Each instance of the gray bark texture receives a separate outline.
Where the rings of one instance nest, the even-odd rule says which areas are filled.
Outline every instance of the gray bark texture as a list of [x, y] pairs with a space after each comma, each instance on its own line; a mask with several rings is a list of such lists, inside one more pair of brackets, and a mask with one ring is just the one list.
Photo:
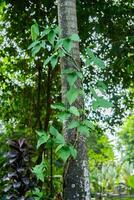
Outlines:
[[[63, 183], [63, 199], [66, 200], [90, 200], [89, 176], [88, 163], [86, 147], [86, 146], [84, 137], [80, 136], [79, 137], [76, 129], [69, 131], [66, 128], [67, 124], [74, 118], [70, 118], [68, 122], [65, 123], [63, 129], [66, 141], [71, 143], [73, 144], [77, 137], [77, 143], [76, 147], [77, 151], [77, 156], [76, 160], [72, 159], [69, 159], [64, 168]], [[61, 37], [64, 38], [69, 36], [73, 34], [74, 33], [78, 33], [77, 26], [76, 4], [76, 0], [58, 0], [58, 17], [59, 25], [61, 29]], [[73, 45], [72, 52], [71, 50], [71, 55], [75, 60], [77, 62], [77, 66], [80, 70], [81, 68], [80, 55], [79, 48], [79, 44], [80, 43], [76, 42]], [[75, 69], [75, 65], [73, 61], [69, 56], [65, 56], [65, 57], [61, 59], [61, 71], [62, 71], [67, 68], [71, 68]], [[67, 82], [66, 77], [62, 75], [62, 98], [64, 103], [68, 106], [66, 100], [65, 95], [68, 89], [68, 85]], [[74, 104], [78, 109], [83, 108], [84, 104], [84, 100], [83, 97], [78, 97], [78, 98]], [[77, 84], [78, 89], [82, 89], [83, 85], [80, 79], [79, 81], [78, 79]]]

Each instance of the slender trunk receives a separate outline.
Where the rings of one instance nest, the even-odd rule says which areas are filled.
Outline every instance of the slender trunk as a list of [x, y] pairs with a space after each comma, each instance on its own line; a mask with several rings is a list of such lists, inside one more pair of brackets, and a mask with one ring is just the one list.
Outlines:
[[[86, 148], [85, 139], [81, 136], [79, 136], [76, 148], [77, 148], [77, 156], [76, 160], [70, 159], [68, 161], [64, 168], [63, 187], [63, 199], [66, 200], [90, 200], [89, 183], [89, 179], [88, 162]], [[61, 36], [62, 38], [70, 36], [73, 33], [77, 33], [77, 26], [76, 5], [76, 0], [58, 0], [58, 15], [59, 25], [61, 29]], [[73, 143], [76, 138], [78, 134], [76, 129], [73, 129], [71, 132], [66, 129], [66, 124], [68, 124], [68, 122], [65, 123], [63, 129], [65, 137], [67, 141]], [[79, 46], [78, 42], [74, 42], [72, 50], [71, 53], [72, 57], [76, 60], [78, 66], [77, 67], [81, 68], [80, 57]], [[66, 68], [71, 68], [75, 69], [75, 67], [74, 63], [70, 57], [66, 56], [61, 60], [61, 71], [62, 71]], [[63, 75], [62, 77], [62, 98], [64, 103], [66, 104], [66, 102], [65, 95], [68, 89], [68, 85], [65, 77]], [[75, 105], [79, 110], [79, 108], [83, 108], [84, 103], [84, 99], [82, 97], [78, 97], [78, 98], [75, 103]], [[82, 89], [82, 82], [78, 79], [77, 84], [78, 89]], [[70, 118], [69, 121], [74, 119]], [[70, 136], [71, 133], [71, 138]]]

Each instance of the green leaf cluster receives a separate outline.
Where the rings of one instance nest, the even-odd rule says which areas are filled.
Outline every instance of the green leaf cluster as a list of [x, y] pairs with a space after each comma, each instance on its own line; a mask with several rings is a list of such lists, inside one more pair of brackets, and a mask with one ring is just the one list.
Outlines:
[[41, 163], [37, 165], [34, 167], [33, 166], [32, 172], [36, 175], [37, 179], [43, 182], [44, 182], [45, 172], [47, 167], [46, 163], [44, 159], [44, 155], [43, 154]]

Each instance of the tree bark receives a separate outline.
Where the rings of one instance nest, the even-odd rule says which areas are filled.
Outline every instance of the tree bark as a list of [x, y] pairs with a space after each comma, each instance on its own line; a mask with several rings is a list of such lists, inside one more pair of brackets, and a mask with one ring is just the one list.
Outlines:
[[[63, 124], [63, 129], [66, 141], [73, 144], [77, 136], [77, 156], [76, 160], [72, 159], [69, 159], [64, 168], [63, 183], [63, 199], [66, 200], [90, 200], [89, 176], [88, 164], [87, 153], [86, 149], [85, 138], [81, 136], [78, 136], [77, 130], [75, 129], [68, 131], [66, 127], [68, 123], [68, 120], [64, 125]], [[78, 32], [77, 27], [76, 3], [76, 0], [58, 0], [58, 17], [59, 25], [61, 29], [61, 37], [64, 38]], [[77, 62], [77, 66], [80, 70], [81, 68], [80, 56], [79, 47], [79, 43], [75, 42], [71, 51], [71, 55], [75, 60]], [[69, 56], [65, 56], [65, 57], [61, 59], [61, 72], [65, 69], [69, 67], [75, 69], [76, 66], [72, 60]], [[68, 90], [68, 84], [65, 76], [62, 75], [62, 97], [63, 101], [67, 106], [65, 95]], [[83, 97], [78, 97], [78, 98], [75, 103], [75, 107], [79, 108], [83, 108], [84, 105], [84, 101]], [[80, 89], [83, 87], [81, 80], [77, 80], [77, 88]], [[72, 118], [69, 121], [74, 119]]]

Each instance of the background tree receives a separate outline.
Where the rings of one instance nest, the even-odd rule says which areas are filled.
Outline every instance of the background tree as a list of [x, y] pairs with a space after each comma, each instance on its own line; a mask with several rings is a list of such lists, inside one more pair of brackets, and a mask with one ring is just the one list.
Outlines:
[[133, 147], [134, 141], [134, 116], [132, 115], [128, 117], [124, 123], [121, 128], [121, 130], [118, 134], [119, 138], [119, 149], [121, 150], [121, 154], [124, 161], [130, 161], [128, 162], [133, 163], [134, 161], [134, 151]]

